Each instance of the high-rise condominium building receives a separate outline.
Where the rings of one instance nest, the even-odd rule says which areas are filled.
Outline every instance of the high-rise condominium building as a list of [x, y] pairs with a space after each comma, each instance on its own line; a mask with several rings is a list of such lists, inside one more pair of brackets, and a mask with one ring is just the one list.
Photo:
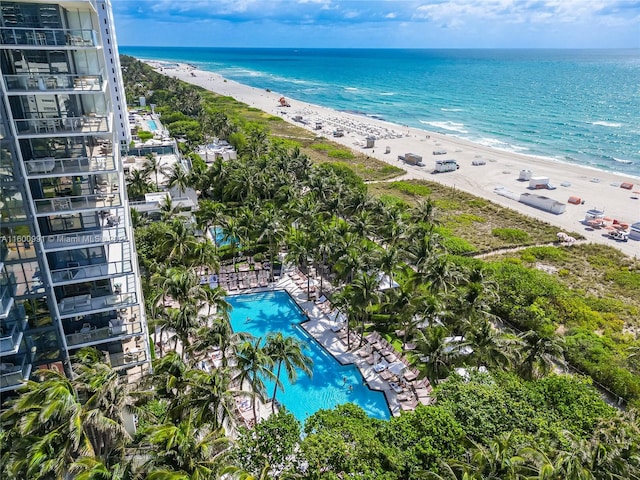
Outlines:
[[149, 362], [148, 336], [120, 152], [130, 142], [125, 101], [111, 8], [109, 0], [0, 1], [0, 6], [0, 187], [0, 393], [7, 395], [40, 368], [59, 368], [69, 373], [69, 358], [81, 347], [92, 346], [104, 352], [109, 363], [125, 372], [141, 372]]

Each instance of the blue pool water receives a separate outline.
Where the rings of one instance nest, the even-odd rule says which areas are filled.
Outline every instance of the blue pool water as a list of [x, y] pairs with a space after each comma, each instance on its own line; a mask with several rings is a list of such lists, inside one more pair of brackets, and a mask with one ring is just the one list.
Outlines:
[[[383, 393], [370, 390], [363, 382], [363, 377], [354, 365], [342, 366], [299, 325], [307, 319], [293, 299], [285, 291], [276, 291], [227, 297], [227, 301], [231, 304], [231, 324], [234, 331], [246, 331], [257, 337], [265, 338], [269, 332], [281, 332], [286, 336], [294, 337], [305, 343], [305, 353], [313, 359], [313, 375], [311, 379], [300, 371], [296, 383], [290, 384], [285, 373], [280, 374], [284, 391], [278, 390], [276, 397], [301, 422], [320, 409], [332, 408], [338, 405], [350, 402], [360, 406], [373, 418], [387, 419], [391, 416]], [[273, 392], [273, 382], [266, 382], [269, 398]]]
[[[212, 238], [215, 238], [216, 243], [218, 247], [221, 247], [230, 245], [233, 238], [229, 236], [224, 232], [223, 228], [219, 226], [209, 227], [209, 232]], [[236, 238], [236, 246], [239, 247], [239, 245]]]
[[148, 125], [151, 131], [157, 131], [158, 129], [157, 122], [156, 124], [155, 120], [147, 120]]

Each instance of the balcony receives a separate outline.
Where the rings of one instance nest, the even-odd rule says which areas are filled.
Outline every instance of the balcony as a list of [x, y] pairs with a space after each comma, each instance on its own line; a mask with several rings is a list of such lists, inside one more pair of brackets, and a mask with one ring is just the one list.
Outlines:
[[114, 368], [119, 367], [130, 367], [138, 365], [144, 363], [148, 361], [145, 349], [139, 348], [131, 348], [128, 352], [122, 353], [114, 353], [108, 354], [109, 361]]
[[66, 335], [66, 339], [67, 345], [71, 348], [78, 348], [103, 343], [106, 341], [111, 341], [120, 337], [139, 335], [144, 333], [142, 322], [128, 322], [122, 321], [119, 324], [119, 319], [110, 320], [110, 326], [99, 328], [92, 328], [91, 323], [85, 323], [78, 332]]
[[87, 314], [126, 308], [137, 304], [137, 297], [135, 293], [125, 293], [94, 297], [88, 294], [64, 298], [58, 304], [60, 316], [62, 318], [70, 317]]
[[5, 27], [0, 29], [0, 47], [5, 48], [11, 48], [11, 46], [30, 47], [34, 47], [39, 50], [45, 47], [94, 47], [98, 46], [96, 31], [86, 29], [84, 30], [66, 29]]
[[116, 192], [112, 193], [80, 196], [67, 196], [35, 200], [36, 210], [37, 214], [68, 213], [85, 210], [109, 209], [113, 207], [122, 206], [121, 196]]
[[124, 242], [128, 242], [127, 230], [123, 227], [114, 227], [64, 234], [49, 235], [43, 237], [43, 242], [44, 248], [48, 251], [81, 247], [87, 247], [111, 243]]
[[49, 92], [53, 93], [62, 91], [72, 93], [95, 92], [101, 92], [105, 83], [102, 75], [70, 74], [29, 74], [4, 75], [9, 94], [14, 93]]
[[25, 318], [8, 324], [3, 324], [0, 332], [0, 356], [12, 354], [16, 354], [20, 347], [22, 340], [24, 331], [28, 325], [27, 321]]
[[14, 297], [16, 292], [15, 281], [15, 277], [11, 273], [13, 281], [9, 280], [9, 282], [4, 284], [0, 285], [0, 319], [7, 318], [12, 307], [14, 302]]
[[113, 156], [100, 156], [98, 157], [87, 157], [65, 158], [55, 159], [57, 158], [49, 157], [25, 161], [26, 170], [29, 178], [48, 177], [58, 175], [62, 176], [73, 175], [80, 175], [88, 173], [100, 173], [116, 171], [116, 164]]
[[[120, 261], [100, 264], [80, 266], [76, 264], [67, 268], [52, 270], [51, 273], [52, 280], [55, 285], [67, 284], [96, 279], [122, 275], [133, 272], [132, 262], [129, 260]], [[76, 262], [69, 262], [70, 264]]]
[[61, 136], [73, 134], [79, 135], [109, 133], [112, 129], [109, 115], [89, 115], [78, 117], [66, 117], [62, 118], [58, 117], [35, 119], [15, 119], [16, 127], [19, 137], [28, 136], [41, 137]]
[[0, 392], [4, 392], [13, 390], [19, 387], [28, 380], [31, 372], [31, 364], [25, 354], [18, 357], [12, 357], [9, 359], [4, 359], [0, 364]]

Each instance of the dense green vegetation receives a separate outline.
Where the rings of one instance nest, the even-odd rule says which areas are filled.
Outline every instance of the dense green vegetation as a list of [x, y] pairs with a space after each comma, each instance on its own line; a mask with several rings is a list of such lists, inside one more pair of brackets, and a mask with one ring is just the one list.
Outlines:
[[[130, 387], [93, 351], [82, 351], [74, 363], [77, 376], [71, 380], [46, 371], [42, 383], [31, 383], [2, 416], [0, 477], [5, 478], [59, 479], [69, 469], [86, 479], [341, 478], [376, 479], [637, 479], [640, 468], [640, 427], [635, 409], [640, 399], [638, 373], [640, 344], [629, 328], [636, 327], [639, 297], [637, 263], [608, 248], [588, 245], [550, 248], [556, 229], [461, 192], [426, 182], [363, 183], [390, 173], [384, 166], [361, 159], [331, 158], [308, 133], [234, 101], [153, 73], [148, 67], [125, 57], [127, 91], [133, 98], [149, 92], [171, 133], [185, 137], [181, 147], [193, 162], [192, 172], [172, 171], [170, 183], [194, 187], [200, 196], [194, 224], [166, 204], [158, 222], [133, 214], [147, 310], [157, 352], [153, 373]], [[348, 329], [379, 332], [398, 350], [416, 346], [405, 354], [434, 387], [435, 403], [386, 421], [372, 419], [352, 404], [318, 412], [301, 425], [285, 410], [262, 420], [256, 407], [279, 393], [266, 391], [263, 380], [289, 374], [289, 365], [309, 366], [297, 345], [274, 333], [265, 344], [230, 328], [224, 290], [200, 285], [197, 270], [217, 271], [253, 257], [277, 267], [280, 256], [303, 271], [316, 271], [322, 278], [319, 288], [347, 317]], [[204, 163], [190, 149], [211, 135], [226, 139], [239, 149], [237, 161]], [[565, 359], [630, 402], [628, 414], [606, 405], [587, 377], [563, 375]], [[130, 198], [146, 189], [159, 189], [156, 173], [160, 167], [150, 160], [138, 179], [129, 178]], [[219, 224], [235, 241], [223, 248], [197, 234]], [[121, 413], [128, 409], [137, 413], [139, 430], [133, 439], [124, 431]], [[471, 257], [480, 252], [525, 245], [529, 248], [482, 258]], [[249, 429], [235, 407], [242, 397], [250, 403]], [[387, 274], [400, 285], [381, 293], [377, 274]], [[217, 351], [220, 365], [205, 372], [199, 366]], [[557, 269], [557, 275], [539, 269], [539, 264]]]

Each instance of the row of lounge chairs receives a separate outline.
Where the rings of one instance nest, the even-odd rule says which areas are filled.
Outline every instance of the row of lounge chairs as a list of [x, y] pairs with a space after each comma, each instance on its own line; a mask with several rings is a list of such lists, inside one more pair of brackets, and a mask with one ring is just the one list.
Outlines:
[[314, 295], [316, 290], [314, 285], [309, 286], [309, 280], [307, 276], [299, 270], [296, 270], [288, 273], [289, 277], [291, 278], [298, 288], [307, 291], [307, 288], [309, 288], [309, 293]]

